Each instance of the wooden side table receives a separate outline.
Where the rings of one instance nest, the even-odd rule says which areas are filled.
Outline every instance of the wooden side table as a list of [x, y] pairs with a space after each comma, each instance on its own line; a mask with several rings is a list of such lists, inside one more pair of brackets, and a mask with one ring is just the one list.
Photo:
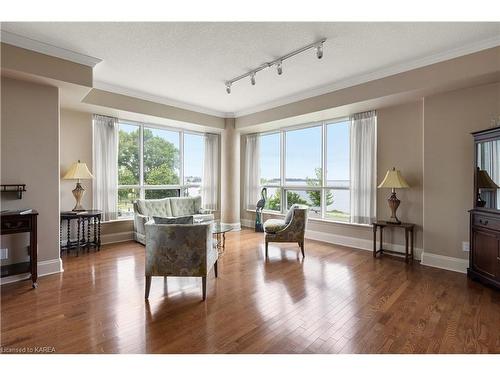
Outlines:
[[[90, 210], [82, 212], [61, 212], [60, 217], [60, 247], [61, 253], [64, 251], [68, 252], [72, 249], [76, 249], [76, 255], [79, 256], [79, 250], [83, 248], [89, 250], [90, 247], [94, 247], [98, 251], [100, 250], [101, 242], [100, 236], [101, 228], [101, 219], [102, 211], [98, 210]], [[77, 219], [76, 240], [71, 240], [71, 221]], [[63, 221], [67, 221], [67, 238], [66, 243], [63, 243], [62, 237], [63, 227]], [[93, 229], [93, 237], [91, 231], [91, 226]]]
[[1, 271], [1, 277], [4, 277], [22, 273], [31, 272], [32, 287], [36, 289], [37, 285], [37, 222], [38, 212], [35, 210], [26, 210], [24, 211], [6, 211], [1, 213], [1, 226], [0, 234], [4, 235], [17, 233], [30, 232], [30, 243], [29, 247], [30, 251], [30, 260], [31, 261], [2, 266], [0, 267]]
[[[385, 221], [377, 221], [372, 224], [373, 226], [373, 255], [374, 259], [377, 255], [377, 253], [400, 254], [402, 253], [389, 250], [383, 249], [383, 231], [385, 227], [396, 228], [400, 228], [404, 229], [405, 233], [405, 262], [413, 261], [414, 253], [414, 230], [415, 224], [409, 223], [404, 223], [398, 224]], [[380, 228], [380, 239], [379, 248], [377, 251], [376, 245], [377, 229]]]

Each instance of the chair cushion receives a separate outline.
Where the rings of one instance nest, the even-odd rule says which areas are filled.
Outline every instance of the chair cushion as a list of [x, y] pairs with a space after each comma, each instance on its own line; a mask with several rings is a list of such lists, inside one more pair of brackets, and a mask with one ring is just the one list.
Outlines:
[[170, 217], [161, 217], [153, 216], [154, 223], [157, 224], [193, 224], [193, 216]]
[[270, 233], [275, 233], [283, 229], [288, 225], [285, 221], [286, 220], [274, 219], [267, 219], [264, 224], [264, 228], [265, 232]]
[[179, 216], [183, 216], [192, 215], [196, 213], [195, 209], [194, 198], [190, 197], [180, 197], [178, 198], [171, 198], [170, 203], [172, 211], [172, 216], [178, 217]]
[[213, 221], [215, 217], [214, 216], [213, 214], [196, 214], [194, 215], [193, 216], [193, 221], [198, 222], [208, 222]]

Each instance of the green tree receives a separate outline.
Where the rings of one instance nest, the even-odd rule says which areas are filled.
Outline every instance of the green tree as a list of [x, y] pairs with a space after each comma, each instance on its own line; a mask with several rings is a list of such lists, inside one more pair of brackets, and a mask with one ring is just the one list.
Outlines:
[[119, 166], [118, 175], [118, 180], [120, 185], [135, 184], [139, 184], [139, 127], [137, 130], [130, 133], [122, 130], [119, 131], [118, 165]]
[[290, 207], [294, 204], [308, 205], [309, 206], [308, 202], [304, 199], [297, 193], [292, 191], [287, 191], [287, 203], [288, 207]]
[[280, 205], [281, 199], [281, 193], [280, 189], [276, 189], [275, 194], [268, 198], [265, 208], [271, 210], [276, 211], [280, 211], [281, 209], [281, 203]]
[[[322, 176], [322, 168], [315, 168], [315, 179], [312, 179], [306, 176], [306, 185], [313, 187], [317, 187], [321, 186]], [[307, 193], [309, 197], [312, 202], [312, 206], [317, 207], [321, 207], [321, 191], [308, 191]], [[326, 196], [326, 207], [334, 203], [334, 199], [333, 195], [331, 191], [327, 191]]]
[[179, 156], [179, 150], [170, 142], [158, 136], [154, 136], [152, 130], [145, 128], [143, 136], [144, 138], [144, 173], [145, 183], [148, 185], [174, 185], [179, 183], [179, 177], [176, 171], [178, 171], [180, 163]]
[[[144, 181], [146, 185], [176, 185], [180, 183], [178, 172], [180, 163], [179, 156], [179, 151], [175, 145], [159, 136], [153, 134], [153, 130], [145, 128], [143, 133], [144, 143], [144, 153], [143, 157], [144, 169]], [[139, 128], [133, 132], [119, 131], [118, 168], [118, 179], [120, 185], [135, 185], [139, 184], [139, 165], [140, 161], [139, 148]], [[151, 190], [147, 191], [147, 198], [160, 198], [169, 195], [178, 195], [176, 190]], [[131, 195], [129, 191], [123, 189], [118, 192], [120, 201], [129, 201]]]

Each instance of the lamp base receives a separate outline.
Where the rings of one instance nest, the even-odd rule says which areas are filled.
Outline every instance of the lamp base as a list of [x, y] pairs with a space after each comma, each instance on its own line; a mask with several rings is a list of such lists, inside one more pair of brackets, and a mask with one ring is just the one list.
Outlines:
[[393, 189], [391, 195], [388, 200], [388, 203], [391, 210], [391, 218], [387, 221], [393, 224], [401, 224], [401, 221], [397, 218], [396, 211], [400, 204], [400, 200], [397, 198], [396, 194], [395, 189]]
[[85, 191], [85, 190], [81, 185], [78, 181], [75, 188], [72, 191], [76, 201], [76, 204], [72, 211], [78, 212], [79, 211], [85, 211], [85, 210], [81, 204], [81, 201], [84, 195]]

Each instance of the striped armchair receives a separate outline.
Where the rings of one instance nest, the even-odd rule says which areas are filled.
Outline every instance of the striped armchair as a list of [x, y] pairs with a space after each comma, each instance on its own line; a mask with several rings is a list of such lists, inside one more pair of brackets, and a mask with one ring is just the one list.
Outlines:
[[189, 224], [155, 224], [154, 220], [150, 220], [145, 224], [146, 248], [145, 276], [146, 280], [145, 287], [145, 299], [149, 297], [152, 276], [171, 276], [202, 277], [203, 301], [206, 297], [206, 279], [209, 272], [213, 269], [217, 278], [217, 268], [218, 252], [213, 243], [211, 229], [211, 223]]
[[303, 258], [305, 257], [304, 246], [304, 239], [309, 207], [302, 205], [293, 205], [289, 210], [284, 220], [273, 219], [269, 219], [264, 223], [265, 239], [265, 250], [266, 258], [268, 255], [268, 242], [297, 242], [301, 250]]

